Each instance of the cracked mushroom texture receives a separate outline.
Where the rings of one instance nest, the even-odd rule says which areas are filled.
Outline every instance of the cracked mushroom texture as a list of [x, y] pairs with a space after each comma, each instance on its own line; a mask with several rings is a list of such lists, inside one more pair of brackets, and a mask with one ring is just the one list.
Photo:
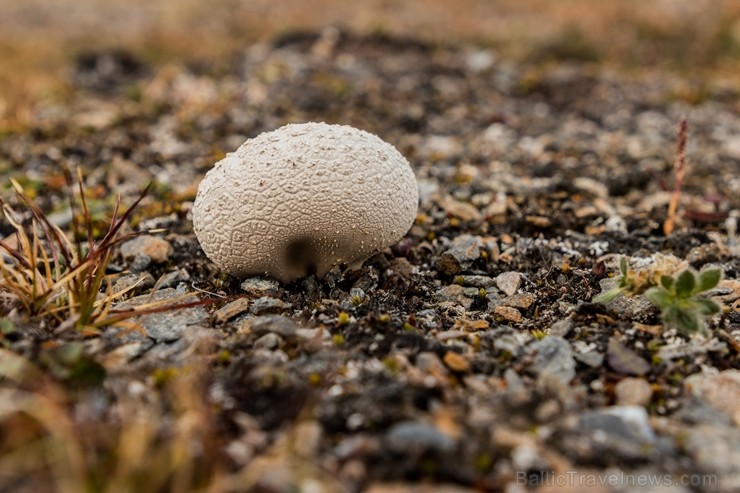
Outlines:
[[313, 273], [322, 276], [338, 264], [358, 264], [379, 250], [396, 242], [404, 236], [415, 220], [418, 203], [418, 189], [414, 174], [408, 162], [396, 148], [372, 134], [349, 126], [320, 123], [289, 124], [249, 140], [216, 164], [207, 174], [199, 186], [193, 209], [193, 221], [195, 233], [206, 255], [223, 270], [237, 277], [266, 274], [286, 283]]

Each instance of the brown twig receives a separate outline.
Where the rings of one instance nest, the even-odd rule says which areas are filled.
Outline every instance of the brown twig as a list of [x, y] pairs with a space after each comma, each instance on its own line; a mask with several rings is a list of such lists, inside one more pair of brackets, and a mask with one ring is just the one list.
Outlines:
[[686, 165], [686, 149], [688, 137], [688, 123], [686, 117], [682, 116], [679, 121], [679, 126], [677, 134], [677, 148], [674, 166], [675, 177], [674, 186], [669, 205], [667, 217], [663, 225], [663, 230], [665, 235], [670, 235], [674, 228], [676, 214], [678, 205], [680, 198], [680, 188], [684, 177]]

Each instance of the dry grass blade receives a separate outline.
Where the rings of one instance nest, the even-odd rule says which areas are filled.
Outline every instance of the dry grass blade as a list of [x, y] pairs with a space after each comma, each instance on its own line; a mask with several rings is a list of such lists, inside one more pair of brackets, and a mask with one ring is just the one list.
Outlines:
[[667, 217], [663, 225], [663, 230], [665, 235], [670, 235], [674, 229], [677, 210], [680, 199], [680, 189], [684, 178], [686, 165], [686, 150], [688, 138], [688, 123], [686, 117], [682, 116], [679, 121], [679, 126], [677, 134], [677, 148], [674, 166], [675, 178], [673, 191], [670, 200]]
[[138, 233], [122, 234], [123, 228], [134, 210], [149, 192], [149, 185], [130, 206], [121, 213], [121, 201], [118, 197], [106, 234], [98, 242], [94, 235], [93, 221], [86, 197], [82, 175], [78, 168], [75, 178], [69, 170], [64, 171], [72, 216], [71, 239], [43, 213], [25, 193], [19, 183], [11, 179], [19, 200], [31, 213], [31, 224], [24, 224], [9, 205], [1, 203], [6, 218], [15, 231], [15, 242], [0, 240], [0, 247], [6, 254], [0, 266], [0, 291], [8, 292], [29, 316], [48, 316], [57, 321], [58, 331], [74, 327], [86, 333], [94, 333], [107, 325], [131, 325], [121, 323], [126, 319], [143, 315], [209, 304], [211, 300], [188, 303], [172, 302], [134, 309], [115, 310], [113, 303], [132, 288], [117, 292], [113, 292], [111, 276], [107, 272], [117, 246]]

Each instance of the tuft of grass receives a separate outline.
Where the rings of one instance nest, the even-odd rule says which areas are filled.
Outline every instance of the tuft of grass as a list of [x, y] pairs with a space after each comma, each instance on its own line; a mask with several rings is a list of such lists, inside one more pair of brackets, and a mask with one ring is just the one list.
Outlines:
[[147, 195], [149, 187], [144, 190], [130, 207], [121, 212], [121, 200], [119, 196], [103, 239], [96, 239], [94, 223], [87, 200], [81, 172], [78, 168], [75, 181], [70, 170], [64, 170], [72, 219], [71, 231], [68, 235], [50, 220], [25, 192], [17, 181], [11, 180], [20, 204], [31, 214], [30, 222], [21, 220], [21, 215], [0, 199], [3, 214], [15, 231], [15, 235], [0, 241], [0, 292], [6, 292], [10, 307], [17, 307], [28, 316], [49, 319], [58, 332], [74, 327], [84, 335], [96, 334], [105, 326], [116, 325], [129, 330], [137, 330], [138, 326], [126, 320], [140, 315], [193, 306], [208, 301], [176, 305], [170, 301], [154, 303], [133, 309], [117, 310], [113, 308], [114, 302], [133, 289], [135, 285], [114, 293], [112, 278], [107, 272], [117, 246], [138, 233], [124, 234], [123, 228], [135, 208]]

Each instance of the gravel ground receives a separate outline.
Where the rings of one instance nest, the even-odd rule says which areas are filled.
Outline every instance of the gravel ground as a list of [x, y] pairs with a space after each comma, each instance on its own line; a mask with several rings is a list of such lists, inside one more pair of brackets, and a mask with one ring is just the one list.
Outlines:
[[[115, 193], [129, 204], [150, 179], [156, 184], [131, 220], [133, 230], [167, 229], [124, 245], [111, 268], [121, 288], [141, 279], [126, 307], [154, 299], [225, 298], [211, 305], [141, 317], [142, 333], [108, 329], [99, 337], [54, 333], [12, 312], [18, 331], [3, 338], [5, 360], [20, 354], [40, 367], [85, 465], [60, 473], [54, 462], [30, 460], [15, 447], [45, 434], [12, 435], [18, 416], [0, 423], [0, 449], [8, 466], [0, 468], [0, 491], [47, 491], [78, 471], [93, 485], [125, 484], [140, 491], [207, 491], [432, 492], [505, 491], [740, 492], [740, 242], [740, 100], [737, 88], [720, 82], [693, 84], [659, 73], [632, 77], [575, 63], [514, 63], [480, 47], [436, 45], [379, 35], [359, 36], [329, 28], [320, 33], [298, 32], [251, 47], [227, 65], [149, 67], [126, 52], [90, 52], [67, 69], [74, 88], [63, 103], [46, 108], [38, 124], [0, 139], [0, 165], [5, 176], [14, 176], [61, 225], [66, 223], [61, 166], [80, 165], [102, 221]], [[204, 256], [192, 231], [191, 208], [199, 180], [214, 162], [249, 138], [289, 122], [343, 122], [372, 132], [398, 147], [413, 165], [420, 187], [420, 215], [405, 238], [353, 270], [336, 268], [322, 279], [312, 277], [285, 286], [268, 279], [237, 280], [221, 274]], [[640, 298], [620, 298], [605, 306], [590, 301], [612, 282], [620, 254], [644, 266], [657, 254], [672, 255], [698, 269], [713, 264], [724, 271], [724, 281], [711, 293], [728, 308], [710, 321], [710, 337], [687, 337], [661, 325], [659, 311]], [[672, 187], [677, 124], [683, 114], [689, 122], [688, 166], [675, 233], [662, 233]], [[17, 387], [0, 363], [0, 391]]]

